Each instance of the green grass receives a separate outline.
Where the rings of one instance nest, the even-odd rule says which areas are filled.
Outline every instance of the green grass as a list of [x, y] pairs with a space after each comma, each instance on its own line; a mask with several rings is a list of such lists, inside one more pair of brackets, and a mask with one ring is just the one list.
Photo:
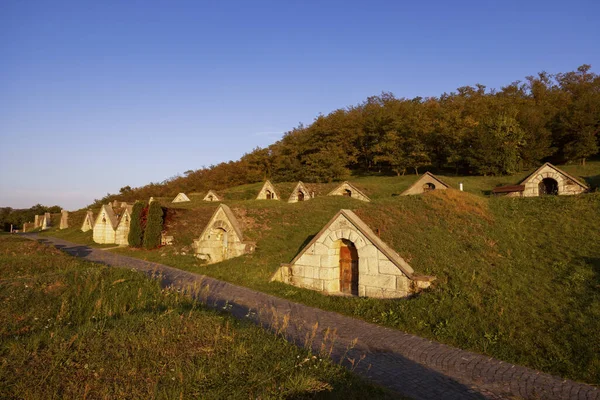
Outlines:
[[[591, 383], [600, 383], [600, 291], [600, 229], [600, 193], [574, 197], [518, 199], [502, 198], [486, 199], [459, 192], [440, 192], [425, 196], [390, 198], [369, 204], [342, 198], [321, 198], [294, 205], [271, 202], [265, 205], [249, 204], [244, 207], [247, 238], [258, 242], [256, 253], [212, 265], [203, 265], [191, 255], [188, 243], [151, 252], [126, 249], [113, 251], [208, 275], [313, 306], [335, 311], [437, 340], [446, 343], [566, 377]], [[380, 230], [382, 238], [410, 262], [417, 273], [435, 275], [438, 279], [431, 290], [409, 300], [383, 300], [326, 296], [319, 293], [268, 281], [281, 262], [289, 262], [302, 247], [340, 208], [351, 208], [372, 227]], [[197, 224], [198, 232], [205, 224]], [[188, 254], [181, 255], [182, 247]]]
[[[310, 201], [287, 205], [285, 201], [253, 201], [241, 199], [226, 202], [238, 217], [246, 238], [257, 242], [256, 253], [212, 265], [204, 265], [190, 254], [192, 240], [199, 236], [217, 205], [204, 202], [180, 203], [169, 210], [167, 229], [175, 238], [175, 246], [151, 251], [120, 249], [112, 251], [169, 265], [207, 275], [306, 304], [360, 318], [568, 378], [595, 384], [600, 384], [600, 207], [600, 192], [576, 196], [513, 199], [484, 197], [484, 193], [497, 185], [516, 183], [530, 172], [510, 177], [441, 177], [453, 187], [464, 181], [466, 192], [435, 192], [422, 196], [395, 196], [414, 182], [415, 177], [363, 177], [352, 179], [374, 201], [367, 203], [340, 197], [319, 197]], [[431, 289], [414, 298], [401, 300], [384, 300], [330, 296], [268, 280], [282, 263], [289, 262], [340, 208], [351, 208], [374, 230], [379, 229], [382, 239], [410, 263], [418, 274], [436, 275], [437, 280]], [[600, 176], [600, 161], [585, 166], [560, 166], [567, 171], [594, 184]], [[229, 189], [233, 193], [256, 193], [262, 184]], [[289, 193], [280, 193], [287, 200]]]
[[249, 323], [237, 321], [230, 316], [205, 309], [188, 297], [172, 290], [161, 290], [157, 282], [131, 270], [106, 267], [71, 257], [57, 250], [21, 238], [2, 235], [0, 239], [0, 296], [2, 300], [0, 334], [0, 398], [214, 398], [393, 398], [390, 394], [360, 380], [343, 368], [328, 361], [324, 355], [313, 356], [285, 341], [281, 336], [271, 335]]

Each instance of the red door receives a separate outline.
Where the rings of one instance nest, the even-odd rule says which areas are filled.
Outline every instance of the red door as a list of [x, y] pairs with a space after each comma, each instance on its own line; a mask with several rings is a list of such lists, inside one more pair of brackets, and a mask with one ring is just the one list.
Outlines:
[[354, 247], [342, 246], [340, 248], [340, 292], [353, 295], [358, 295], [358, 257], [356, 249]]

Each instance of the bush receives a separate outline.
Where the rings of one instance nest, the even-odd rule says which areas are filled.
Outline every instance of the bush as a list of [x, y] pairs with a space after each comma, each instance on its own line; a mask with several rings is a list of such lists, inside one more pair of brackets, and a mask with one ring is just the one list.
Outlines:
[[131, 219], [130, 228], [128, 236], [128, 242], [130, 247], [141, 247], [143, 240], [143, 229], [141, 220], [144, 208], [144, 204], [141, 202], [136, 202], [133, 207], [132, 212]]
[[158, 202], [155, 201], [150, 204], [147, 219], [143, 242], [144, 248], [149, 249], [155, 248], [160, 245], [161, 235], [163, 223], [163, 212], [162, 208]]

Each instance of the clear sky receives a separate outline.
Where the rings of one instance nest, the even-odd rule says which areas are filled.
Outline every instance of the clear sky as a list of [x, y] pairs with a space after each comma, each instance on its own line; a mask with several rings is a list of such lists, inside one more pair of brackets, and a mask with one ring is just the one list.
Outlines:
[[184, 1], [84, 0], [68, 1], [0, 0], [0, 206], [27, 207], [39, 203], [77, 209], [126, 185], [137, 186], [160, 181], [188, 170], [238, 158], [258, 145], [264, 148], [300, 122], [310, 123], [316, 115], [361, 102], [368, 96], [391, 90], [398, 97], [435, 96], [475, 82], [496, 88], [544, 70], [551, 73], [570, 71], [587, 62], [596, 73], [600, 68], [600, 1], [485, 1]]

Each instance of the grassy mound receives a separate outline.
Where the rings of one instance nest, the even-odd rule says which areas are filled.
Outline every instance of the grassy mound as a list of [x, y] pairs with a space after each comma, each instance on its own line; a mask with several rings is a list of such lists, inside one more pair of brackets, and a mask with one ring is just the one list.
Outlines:
[[[500, 184], [516, 183], [528, 174], [511, 177], [441, 177], [454, 187], [463, 181], [466, 191], [436, 191], [420, 196], [392, 196], [407, 188], [416, 177], [362, 177], [351, 180], [373, 200], [370, 204], [342, 197], [318, 197], [313, 200], [292, 204], [285, 203], [294, 183], [288, 183], [289, 190], [279, 194], [285, 201], [252, 201], [262, 184], [247, 185], [230, 189], [223, 194], [239, 193], [237, 200], [226, 201], [240, 222], [246, 239], [258, 242], [255, 253], [209, 266], [204, 265], [190, 254], [192, 240], [200, 235], [217, 204], [193, 200], [189, 203], [163, 204], [170, 207], [167, 216], [167, 230], [175, 239], [175, 246], [152, 251], [114, 250], [129, 255], [208, 275], [313, 306], [335, 311], [555, 374], [595, 384], [600, 384], [600, 299], [600, 193], [571, 196], [514, 199], [484, 197], [485, 192]], [[327, 296], [269, 280], [281, 263], [289, 262], [341, 207], [352, 209], [420, 274], [435, 275], [438, 279], [430, 290], [414, 298], [402, 300], [383, 300]], [[585, 166], [565, 166], [564, 170], [594, 185], [600, 175], [600, 162]], [[321, 185], [322, 194], [336, 185]]]

